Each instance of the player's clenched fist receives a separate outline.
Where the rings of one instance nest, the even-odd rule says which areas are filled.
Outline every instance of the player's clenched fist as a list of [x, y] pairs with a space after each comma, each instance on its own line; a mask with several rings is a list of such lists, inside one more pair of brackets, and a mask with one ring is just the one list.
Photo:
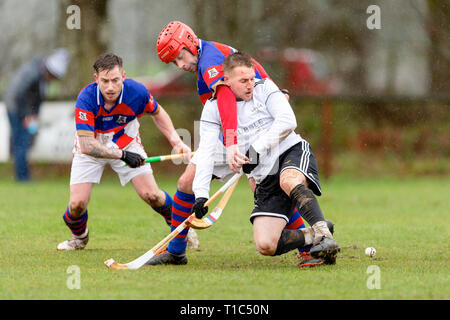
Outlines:
[[121, 160], [122, 160], [126, 163], [132, 168], [136, 168], [144, 164], [145, 162], [145, 160], [140, 154], [128, 151], [122, 150], [123, 153], [122, 154]]
[[183, 160], [188, 162], [191, 160], [192, 156], [192, 152], [190, 148], [184, 143], [181, 141], [180, 141], [175, 145], [173, 147], [176, 153], [181, 154], [183, 154]]

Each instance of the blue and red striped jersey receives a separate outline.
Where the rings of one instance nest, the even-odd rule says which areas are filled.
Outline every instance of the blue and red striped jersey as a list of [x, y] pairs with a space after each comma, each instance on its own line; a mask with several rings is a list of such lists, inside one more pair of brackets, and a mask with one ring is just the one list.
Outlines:
[[[229, 55], [237, 51], [237, 50], [227, 45], [216, 42], [203, 40], [199, 39], [199, 50], [197, 68], [197, 88], [199, 97], [204, 105], [208, 99], [212, 97], [214, 85], [216, 85], [219, 81], [223, 80], [224, 75], [223, 68], [223, 60]], [[255, 70], [256, 78], [259, 79], [270, 78], [263, 68], [257, 61], [253, 59], [255, 66]]]
[[104, 108], [104, 101], [97, 83], [93, 82], [82, 89], [77, 98], [75, 109], [75, 118], [77, 135], [82, 136], [92, 136], [104, 144], [113, 147], [123, 148], [139, 135], [139, 123], [137, 119], [145, 114], [155, 114], [158, 110], [158, 104], [144, 85], [130, 78], [126, 78], [123, 83], [122, 90], [120, 95], [115, 104], [109, 111]]

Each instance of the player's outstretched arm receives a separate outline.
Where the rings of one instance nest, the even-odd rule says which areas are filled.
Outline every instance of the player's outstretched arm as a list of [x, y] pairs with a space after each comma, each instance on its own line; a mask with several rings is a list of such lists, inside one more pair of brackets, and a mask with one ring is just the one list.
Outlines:
[[170, 117], [166, 111], [165, 111], [161, 105], [159, 105], [159, 112], [152, 116], [156, 126], [162, 132], [169, 142], [174, 149], [176, 153], [183, 153], [187, 154], [186, 160], [190, 160], [191, 156], [191, 150], [181, 139], [174, 127]]

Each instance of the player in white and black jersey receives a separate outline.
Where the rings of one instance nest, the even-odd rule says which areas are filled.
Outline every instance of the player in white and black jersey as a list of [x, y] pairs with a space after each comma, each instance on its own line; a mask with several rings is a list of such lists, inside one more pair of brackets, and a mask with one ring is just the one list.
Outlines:
[[[253, 225], [254, 239], [258, 251], [264, 255], [280, 255], [301, 246], [312, 244], [311, 253], [312, 257], [326, 264], [334, 264], [340, 248], [333, 238], [315, 195], [321, 196], [317, 162], [308, 142], [294, 132], [297, 125], [294, 113], [289, 103], [276, 85], [269, 79], [260, 80], [255, 83], [255, 75], [251, 58], [246, 53], [238, 52], [227, 57], [224, 61], [225, 81], [237, 97], [237, 114], [238, 120], [237, 139], [240, 152], [235, 155], [236, 170], [242, 168], [248, 177], [253, 177], [257, 184], [255, 192], [255, 206], [249, 218]], [[213, 176], [224, 178], [233, 173], [225, 163], [221, 165], [219, 161], [225, 157], [219, 143], [222, 133], [220, 114], [215, 100], [209, 100], [204, 107], [201, 118], [199, 147], [197, 151], [197, 168], [193, 185], [196, 201], [192, 209], [198, 219], [203, 217], [208, 209], [203, 205], [208, 200], [210, 183]], [[284, 230], [295, 205], [312, 228], [296, 230]]]

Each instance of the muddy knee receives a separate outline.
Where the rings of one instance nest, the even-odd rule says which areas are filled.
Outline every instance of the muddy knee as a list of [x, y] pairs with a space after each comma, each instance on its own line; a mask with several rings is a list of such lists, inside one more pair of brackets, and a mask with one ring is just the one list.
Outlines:
[[151, 206], [153, 207], [162, 205], [161, 204], [161, 203], [164, 204], [164, 200], [158, 192], [144, 192], [141, 196], [143, 200]]
[[308, 182], [306, 178], [303, 173], [297, 170], [293, 169], [286, 169], [281, 173], [280, 178], [280, 186], [283, 191], [288, 195], [289, 195], [292, 190], [296, 185], [301, 184], [308, 186]]
[[75, 218], [79, 217], [86, 211], [87, 207], [88, 201], [75, 199], [77, 200], [71, 200], [69, 204], [69, 210], [72, 217]]

